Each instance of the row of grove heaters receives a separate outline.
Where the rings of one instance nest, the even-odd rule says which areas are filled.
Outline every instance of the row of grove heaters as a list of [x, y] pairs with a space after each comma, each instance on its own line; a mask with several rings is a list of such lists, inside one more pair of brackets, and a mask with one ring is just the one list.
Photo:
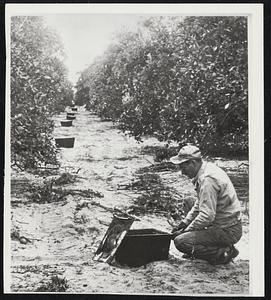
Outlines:
[[[66, 119], [61, 121], [60, 122], [62, 127], [71, 127], [73, 124], [73, 120], [77, 119], [76, 118], [76, 115], [78, 111], [78, 108], [74, 106], [76, 105], [71, 105], [71, 106], [69, 109], [69, 110], [66, 115]], [[73, 148], [74, 146], [75, 138], [73, 137], [64, 137], [62, 138], [55, 138], [55, 142], [57, 147], [62, 148]]]

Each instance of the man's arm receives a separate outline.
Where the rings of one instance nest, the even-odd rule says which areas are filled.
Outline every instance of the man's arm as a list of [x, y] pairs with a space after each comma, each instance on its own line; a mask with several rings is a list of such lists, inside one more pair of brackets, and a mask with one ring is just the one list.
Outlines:
[[193, 206], [186, 216], [184, 220], [182, 221], [187, 225], [188, 225], [195, 219], [199, 212], [199, 199], [196, 199], [196, 200]]
[[173, 228], [172, 233], [173, 234], [172, 237], [173, 239], [178, 235], [183, 232], [184, 232], [187, 227], [198, 214], [199, 208], [199, 200], [197, 199], [194, 204], [194, 205], [188, 213], [184, 220], [182, 220], [180, 224], [176, 227]]
[[201, 186], [199, 194], [199, 207], [198, 205], [199, 210], [198, 214], [190, 224], [184, 231], [200, 230], [210, 225], [214, 220], [216, 215], [217, 197], [219, 191], [219, 187], [214, 179], [210, 177], [206, 177], [201, 184]]

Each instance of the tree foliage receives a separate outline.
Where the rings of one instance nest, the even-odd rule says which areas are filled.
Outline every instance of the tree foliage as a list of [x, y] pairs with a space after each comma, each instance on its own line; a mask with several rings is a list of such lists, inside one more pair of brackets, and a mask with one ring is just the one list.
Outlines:
[[40, 163], [56, 163], [56, 150], [52, 139], [53, 123], [51, 118], [54, 113], [59, 112], [67, 105], [71, 103], [73, 96], [72, 86], [67, 79], [67, 71], [63, 63], [64, 56], [62, 44], [57, 34], [44, 25], [42, 18], [38, 17], [25, 17], [17, 16], [12, 18], [11, 23], [11, 115], [11, 158], [13, 163], [21, 168], [34, 168]]
[[118, 123], [119, 127], [139, 140], [144, 134], [153, 135], [163, 141], [176, 141], [182, 144], [193, 143], [208, 151], [230, 153], [248, 152], [248, 98], [247, 41], [247, 21], [245, 17], [158, 17], [147, 19], [137, 31], [119, 34], [114, 44], [109, 47], [105, 54], [101, 57], [82, 73], [80, 80], [84, 82], [84, 87], [89, 89], [88, 107], [96, 112], [102, 117], [109, 118]]

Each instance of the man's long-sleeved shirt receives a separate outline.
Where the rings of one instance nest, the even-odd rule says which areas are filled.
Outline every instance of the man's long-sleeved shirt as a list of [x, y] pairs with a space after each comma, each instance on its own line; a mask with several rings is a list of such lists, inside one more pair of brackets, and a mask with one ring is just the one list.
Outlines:
[[196, 230], [200, 230], [211, 225], [216, 225], [222, 228], [230, 227], [238, 222], [241, 217], [240, 213], [241, 209], [240, 203], [233, 185], [227, 174], [223, 170], [212, 163], [204, 162], [193, 181], [196, 188], [198, 198], [192, 208], [183, 221], [190, 226], [186, 227], [186, 231]]

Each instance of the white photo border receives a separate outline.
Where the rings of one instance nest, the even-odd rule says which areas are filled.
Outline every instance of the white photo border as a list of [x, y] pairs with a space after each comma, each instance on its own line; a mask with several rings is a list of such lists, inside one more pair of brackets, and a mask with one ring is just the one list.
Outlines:
[[[263, 51], [264, 47], [263, 38], [263, 4], [249, 4], [231, 3], [229, 4], [6, 4], [6, 51], [7, 57], [6, 66], [6, 107], [5, 116], [6, 120], [5, 131], [5, 166], [4, 205], [4, 293], [11, 293], [10, 288], [11, 277], [10, 270], [11, 263], [10, 250], [10, 232], [11, 224], [10, 219], [11, 215], [10, 204], [10, 177], [11, 173], [10, 152], [10, 42], [10, 21], [12, 16], [23, 15], [68, 14], [130, 14], [151, 15], [216, 16], [248, 16], [248, 49], [249, 123], [249, 198], [250, 224], [249, 233], [250, 257], [249, 296], [264, 296], [264, 284], [265, 280], [264, 275], [264, 70]], [[208, 293], [200, 296], [213, 296]]]

